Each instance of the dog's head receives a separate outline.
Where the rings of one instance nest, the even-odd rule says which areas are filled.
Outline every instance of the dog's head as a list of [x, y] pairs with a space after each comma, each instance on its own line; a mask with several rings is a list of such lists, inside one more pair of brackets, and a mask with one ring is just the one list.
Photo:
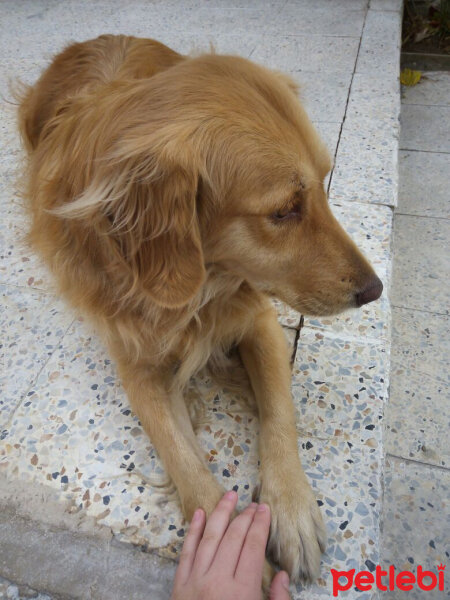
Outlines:
[[101, 141], [90, 132], [87, 136], [96, 141], [95, 169], [90, 165], [91, 179], [78, 186], [78, 200], [59, 209], [61, 216], [91, 216], [100, 208], [99, 225], [115, 239], [116, 255], [122, 256], [138, 284], [144, 286], [155, 302], [163, 306], [178, 307], [188, 302], [199, 292], [205, 278], [205, 264], [215, 264], [247, 280], [254, 286], [273, 294], [305, 314], [316, 315], [331, 314], [375, 300], [381, 295], [382, 285], [370, 265], [335, 219], [329, 207], [323, 181], [331, 166], [329, 155], [297, 99], [295, 85], [289, 78], [235, 57], [208, 55], [184, 61], [147, 81], [112, 85], [110, 94], [99, 96], [96, 102], [81, 108], [73, 115], [79, 125], [83, 120], [83, 111], [97, 111], [91, 115], [92, 125], [101, 131]]

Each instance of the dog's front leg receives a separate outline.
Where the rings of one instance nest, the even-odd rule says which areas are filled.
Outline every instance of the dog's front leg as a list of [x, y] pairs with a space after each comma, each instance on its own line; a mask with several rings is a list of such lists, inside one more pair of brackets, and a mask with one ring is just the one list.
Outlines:
[[208, 516], [215, 507], [225, 491], [212, 475], [204, 461], [201, 449], [198, 445], [184, 400], [180, 392], [168, 392], [169, 386], [159, 374], [148, 365], [125, 364], [118, 359], [119, 372], [133, 410], [139, 418], [143, 427], [159, 455], [179, 494], [184, 516], [190, 521], [196, 508], [202, 507]]
[[300, 580], [309, 581], [315, 580], [319, 576], [320, 556], [324, 550], [326, 537], [321, 514], [311, 488], [303, 471], [299, 458], [293, 405], [291, 395], [291, 372], [286, 338], [271, 306], [259, 315], [239, 346], [241, 357], [248, 372], [258, 405], [260, 420], [260, 440], [261, 478], [260, 500], [268, 503], [271, 508], [272, 520], [268, 550], [274, 559], [283, 569], [287, 570], [294, 581]]

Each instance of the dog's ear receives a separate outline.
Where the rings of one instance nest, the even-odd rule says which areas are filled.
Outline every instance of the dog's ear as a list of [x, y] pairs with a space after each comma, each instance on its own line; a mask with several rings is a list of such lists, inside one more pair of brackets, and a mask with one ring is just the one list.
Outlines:
[[178, 308], [189, 302], [199, 290], [205, 278], [205, 272], [201, 240], [196, 208], [197, 178], [180, 167], [161, 168], [146, 181], [137, 181], [131, 187], [123, 205], [114, 207], [109, 219], [112, 226], [111, 233], [118, 241], [121, 251], [132, 271], [135, 282], [142, 286], [157, 304], [170, 308]]
[[198, 177], [194, 170], [173, 160], [158, 160], [144, 152], [126, 154], [123, 147], [120, 156], [113, 157], [106, 168], [101, 166], [85, 191], [75, 200], [56, 209], [51, 212], [63, 218], [83, 220], [97, 231], [107, 271], [114, 272], [119, 279], [122, 273], [130, 282], [129, 291], [142, 290], [158, 305], [169, 308], [178, 308], [188, 303], [197, 293], [205, 279], [205, 271], [196, 202]]

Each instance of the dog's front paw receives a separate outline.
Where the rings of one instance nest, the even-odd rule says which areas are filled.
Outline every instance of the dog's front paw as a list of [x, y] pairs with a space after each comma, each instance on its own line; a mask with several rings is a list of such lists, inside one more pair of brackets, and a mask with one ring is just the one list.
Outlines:
[[259, 501], [269, 504], [271, 511], [271, 528], [268, 546], [268, 552], [271, 557], [280, 567], [288, 572], [292, 581], [312, 582], [318, 578], [320, 570], [320, 558], [325, 549], [326, 539], [326, 533], [322, 517], [314, 495], [306, 479], [302, 477], [300, 482], [296, 484], [294, 479], [287, 479], [281, 484], [278, 476], [277, 481], [272, 481], [268, 483], [262, 482]]

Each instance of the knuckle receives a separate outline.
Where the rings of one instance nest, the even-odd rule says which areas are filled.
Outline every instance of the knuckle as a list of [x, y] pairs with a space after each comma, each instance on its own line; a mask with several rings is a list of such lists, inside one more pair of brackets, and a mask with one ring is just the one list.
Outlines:
[[239, 528], [235, 527], [235, 528], [229, 530], [228, 534], [228, 538], [231, 543], [234, 543], [242, 540], [243, 538], [243, 533]]
[[205, 532], [203, 536], [202, 541], [205, 544], [209, 544], [213, 542], [217, 539], [218, 535], [212, 530]]

